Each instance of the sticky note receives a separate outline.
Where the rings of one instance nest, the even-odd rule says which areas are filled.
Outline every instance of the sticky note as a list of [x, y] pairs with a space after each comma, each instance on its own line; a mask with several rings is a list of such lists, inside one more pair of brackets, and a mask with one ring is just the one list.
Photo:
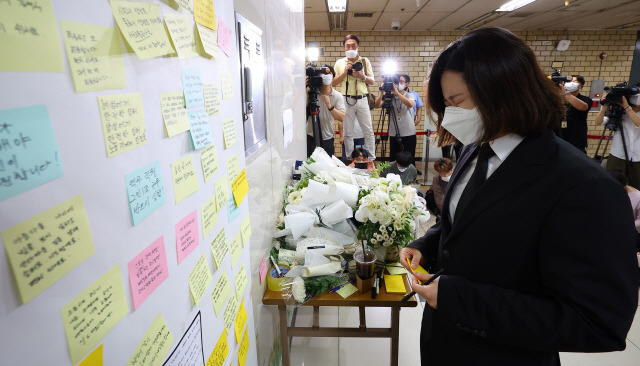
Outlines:
[[187, 112], [190, 126], [190, 136], [195, 149], [201, 149], [205, 147], [209, 146], [213, 144], [213, 137], [209, 123], [208, 118], [206, 114], [203, 110], [191, 110]]
[[126, 87], [126, 77], [120, 42], [114, 28], [70, 21], [60, 20], [60, 26], [62, 30], [70, 70], [76, 93], [80, 93], [114, 89], [121, 89]]
[[[412, 271], [414, 273], [418, 273], [429, 274], [421, 265], [417, 265], [419, 266], [414, 270], [413, 268]], [[410, 268], [411, 268], [411, 261], [408, 257], [407, 260], [408, 263]], [[422, 283], [423, 282], [418, 280], [418, 282]]]
[[199, 187], [194, 165], [193, 160], [193, 155], [189, 154], [171, 164], [174, 187], [175, 202], [176, 204], [180, 202], [197, 191]]
[[249, 188], [245, 169], [243, 169], [233, 182], [232, 185], [232, 191], [235, 203], [239, 207], [247, 193]]
[[228, 56], [230, 55], [231, 42], [232, 36], [232, 31], [224, 23], [220, 18], [218, 29], [217, 28], [218, 34], [218, 45], [221, 50]]
[[227, 205], [228, 215], [228, 222], [230, 223], [236, 219], [240, 214], [241, 212], [240, 207], [235, 204], [233, 197], [229, 197], [229, 200]]
[[217, 31], [208, 28], [196, 22], [196, 26], [198, 33], [200, 42], [205, 53], [215, 59], [219, 57], [217, 42]]
[[238, 349], [238, 360], [239, 366], [245, 366], [249, 347], [249, 344], [248, 327], [247, 327], [244, 332], [242, 339], [242, 340]]
[[242, 333], [245, 327], [246, 322], [248, 317], [244, 306], [244, 301], [242, 301], [239, 307], [234, 323], [236, 339], [237, 342], [240, 342]]
[[384, 275], [384, 280], [387, 293], [406, 293], [405, 283], [402, 275]]
[[354, 293], [358, 291], [357, 287], [350, 283], [349, 283], [344, 286], [338, 290], [336, 291], [341, 297], [346, 298], [350, 296]]
[[176, 244], [178, 263], [179, 265], [199, 244], [199, 236], [197, 216], [197, 212], [195, 209], [194, 211], [181, 220], [175, 225], [176, 237]]
[[163, 237], [161, 236], [127, 263], [133, 303], [136, 310], [148, 296], [167, 279], [169, 275]]
[[177, 4], [184, 9], [192, 13], [193, 13], [193, 8], [191, 4], [191, 0], [172, 0]]
[[219, 211], [227, 204], [229, 199], [227, 175], [225, 174], [215, 182], [215, 191], [217, 211]]
[[72, 363], [78, 363], [84, 355], [97, 345], [108, 333], [128, 312], [128, 307], [126, 299], [119, 265], [116, 265], [64, 306], [61, 310], [63, 324], [71, 355]]
[[251, 236], [252, 231], [251, 228], [250, 216], [248, 215], [247, 214], [241, 223], [242, 243], [244, 247], [249, 241]]
[[162, 181], [161, 167], [159, 161], [155, 161], [132, 172], [126, 175], [125, 178], [130, 209], [133, 225], [137, 225], [141, 221], [160, 207], [165, 203], [165, 192]]
[[237, 140], [235, 124], [235, 121], [232, 117], [227, 119], [223, 120], [223, 135], [224, 137], [225, 149], [229, 149], [231, 147], [236, 144]]
[[95, 349], [83, 360], [77, 365], [79, 366], [102, 366], [103, 364], [103, 346], [102, 344]]
[[244, 263], [239, 269], [234, 278], [234, 283], [236, 295], [236, 298], [242, 298], [243, 296], [244, 291], [248, 284], [248, 278], [245, 270]]
[[93, 254], [95, 250], [82, 196], [77, 196], [69, 200], [51, 208], [2, 232], [2, 237], [7, 255], [16, 281], [22, 302], [26, 303], [61, 278], [72, 269]]
[[234, 98], [233, 81], [233, 73], [229, 70], [225, 70], [221, 72], [221, 84], [222, 100], [226, 100]]
[[173, 342], [173, 337], [160, 312], [148, 329], [129, 359], [126, 366], [156, 366], [160, 365], [169, 351]]
[[234, 153], [227, 158], [227, 170], [228, 184], [231, 186], [234, 180], [240, 172], [238, 154]]
[[219, 164], [217, 151], [214, 144], [212, 144], [200, 150], [201, 164], [202, 166], [204, 179], [205, 183], [209, 181], [219, 170]]
[[217, 225], [218, 221], [217, 208], [215, 202], [215, 194], [210, 199], [206, 201], [203, 205], [201, 209], [201, 216], [203, 231], [203, 239], [207, 237], [213, 228]]
[[189, 275], [189, 286], [193, 301], [197, 305], [200, 301], [206, 290], [212, 280], [212, 275], [205, 257], [204, 253], [203, 253]]
[[0, 44], [3, 50], [0, 54], [0, 70], [7, 71], [54, 72], [65, 73], [58, 31], [51, 0], [40, 0], [38, 1], [0, 1]]
[[216, 115], [220, 113], [220, 95], [218, 87], [214, 84], [210, 83], [205, 83], [203, 88], [205, 108], [207, 116], [211, 116]]
[[175, 52], [167, 35], [161, 16], [159, 9], [159, 5], [155, 4], [138, 2], [118, 1], [113, 0], [111, 3], [112, 12], [119, 28], [124, 38], [140, 59], [144, 59], [171, 54]]
[[238, 303], [235, 297], [231, 296], [227, 304], [223, 313], [223, 322], [227, 331], [231, 331], [232, 326], [234, 325], [234, 321], [238, 310]]
[[262, 284], [264, 281], [266, 277], [267, 271], [266, 257], [263, 257], [261, 262], [259, 266], [259, 275], [260, 283]]
[[180, 59], [188, 58], [198, 56], [195, 37], [195, 27], [191, 16], [169, 13], [164, 13], [164, 20], [172, 40], [175, 49]]
[[[231, 285], [228, 277], [226, 271], [223, 270], [214, 287], [211, 293], [212, 301], [216, 316], [218, 316], [221, 310], [231, 291]], [[235, 293], [233, 298], [235, 302]]]
[[178, 134], [190, 130], [190, 124], [184, 102], [184, 95], [182, 91], [176, 91], [174, 92], [166, 92], [160, 94], [161, 100], [161, 106], [163, 118], [165, 125], [165, 130], [168, 137], [172, 137]]
[[401, 262], [395, 262], [397, 263], [387, 264], [385, 267], [389, 273], [389, 274], [394, 275], [399, 275], [407, 273], [406, 269], [399, 263]]
[[141, 94], [137, 93], [121, 94], [98, 96], [98, 103], [101, 117], [107, 156], [111, 157], [117, 154], [131, 150], [147, 143], [142, 100]]
[[222, 227], [211, 243], [212, 255], [214, 259], [217, 268], [221, 268], [223, 262], [229, 250], [227, 243], [224, 227]]
[[186, 108], [191, 108], [205, 105], [204, 104], [203, 83], [202, 83], [200, 70], [195, 68], [182, 68], [182, 83], [184, 91], [185, 102]]
[[37, 105], [28, 107], [0, 110], [0, 201], [29, 190], [60, 177], [64, 174], [62, 161], [46, 105]]
[[215, 12], [213, 5], [213, 1], [207, 0], [194, 0], [194, 18], [196, 22], [209, 28], [213, 30], [217, 30]]
[[222, 333], [219, 338], [212, 352], [207, 361], [206, 366], [223, 366], [226, 358], [229, 353], [229, 349], [228, 345], [226, 329], [223, 329]]
[[202, 341], [202, 328], [201, 313], [199, 310], [188, 328], [182, 336], [178, 344], [164, 363], [163, 366], [173, 366], [196, 365], [204, 365], [204, 353]]
[[229, 244], [229, 248], [230, 252], [232, 268], [233, 268], [241, 256], [242, 254], [242, 247], [241, 232], [238, 232], [234, 237]]

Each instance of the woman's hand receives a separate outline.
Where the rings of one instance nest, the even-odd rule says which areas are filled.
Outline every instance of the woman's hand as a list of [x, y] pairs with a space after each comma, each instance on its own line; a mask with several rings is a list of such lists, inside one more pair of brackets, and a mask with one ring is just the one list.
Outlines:
[[[417, 265], [423, 264], [423, 260], [422, 253], [418, 249], [409, 247], [403, 247], [400, 252], [400, 262], [408, 271], [412, 272], [419, 266]], [[411, 260], [411, 266], [409, 266], [407, 259]]]
[[427, 301], [426, 302], [434, 309], [437, 309], [437, 301], [439, 278], [435, 279], [432, 283], [426, 286], [422, 286], [420, 283], [426, 281], [434, 275], [415, 272], [413, 276], [411, 283], [412, 283], [412, 290], [414, 291]]

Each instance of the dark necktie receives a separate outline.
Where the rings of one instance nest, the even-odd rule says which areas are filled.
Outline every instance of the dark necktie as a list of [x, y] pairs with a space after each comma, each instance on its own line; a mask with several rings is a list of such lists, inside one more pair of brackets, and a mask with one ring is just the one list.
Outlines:
[[483, 143], [479, 149], [478, 159], [474, 170], [458, 202], [455, 213], [455, 218], [457, 218], [482, 184], [486, 181], [488, 165], [488, 160], [495, 154], [488, 143]]

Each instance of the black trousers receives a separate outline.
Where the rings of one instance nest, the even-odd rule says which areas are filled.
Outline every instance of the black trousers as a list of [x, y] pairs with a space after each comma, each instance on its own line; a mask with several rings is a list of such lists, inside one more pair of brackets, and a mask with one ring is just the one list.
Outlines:
[[411, 163], [415, 165], [415, 155], [416, 143], [417, 139], [415, 134], [410, 136], [402, 136], [402, 145], [395, 136], [390, 136], [390, 161], [395, 161], [396, 154], [401, 151], [408, 151], [411, 155], [412, 160]]
[[[335, 153], [334, 138], [330, 138], [332, 139], [323, 140], [322, 142], [322, 146], [321, 146], [327, 153], [330, 156], [334, 155]], [[314, 137], [307, 134], [307, 157], [311, 156], [316, 147]]]

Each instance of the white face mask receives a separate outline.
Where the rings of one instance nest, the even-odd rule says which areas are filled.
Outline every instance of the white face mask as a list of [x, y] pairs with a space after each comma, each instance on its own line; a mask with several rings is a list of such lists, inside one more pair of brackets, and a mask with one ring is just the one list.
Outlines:
[[628, 99], [628, 103], [636, 106], [639, 105], [640, 105], [640, 93], [629, 97]]
[[401, 173], [405, 172], [408, 168], [409, 167], [403, 167], [405, 168], [398, 167], [398, 169]]
[[406, 85], [404, 84], [399, 84], [398, 86], [398, 90], [403, 91], [405, 89]]
[[352, 59], [357, 57], [358, 53], [358, 51], [356, 50], [346, 50], [345, 53], [347, 58]]
[[331, 74], [325, 74], [321, 76], [322, 78], [323, 85], [331, 85], [333, 79], [333, 75]]
[[441, 180], [446, 181], [444, 182], [449, 182], [451, 176], [442, 177], [441, 175]]
[[449, 132], [464, 145], [467, 145], [477, 141], [479, 139], [483, 126], [481, 117], [476, 106], [472, 109], [465, 109], [453, 106], [450, 106], [445, 108], [444, 118], [440, 125]]
[[568, 82], [564, 84], [564, 88], [567, 93], [572, 93], [576, 91], [578, 91], [580, 84], [577, 82]]

